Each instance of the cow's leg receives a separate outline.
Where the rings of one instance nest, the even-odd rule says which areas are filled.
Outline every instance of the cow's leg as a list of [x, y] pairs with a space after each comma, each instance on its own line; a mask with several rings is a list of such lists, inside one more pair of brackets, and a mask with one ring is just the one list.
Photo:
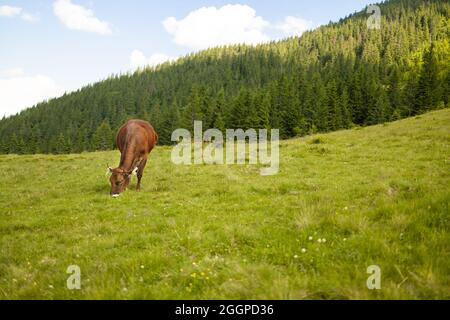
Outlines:
[[140, 191], [141, 187], [141, 179], [143, 175], [144, 169], [146, 165], [147, 159], [143, 159], [140, 163], [138, 167], [137, 176], [138, 181], [137, 183], [136, 190], [139, 191]]

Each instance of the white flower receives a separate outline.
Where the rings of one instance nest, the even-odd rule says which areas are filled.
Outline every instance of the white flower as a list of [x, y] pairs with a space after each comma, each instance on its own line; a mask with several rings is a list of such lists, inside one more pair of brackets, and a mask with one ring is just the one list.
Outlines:
[[294, 255], [294, 259], [297, 259], [298, 257], [298, 255]]
[[306, 253], [307, 250], [304, 248], [302, 248], [301, 251], [302, 253]]
[[140, 268], [143, 269], [146, 267], [143, 265], [141, 265]]
[[309, 236], [308, 240], [311, 241], [313, 240], [313, 237], [311, 236]]
[[326, 241], [325, 237], [324, 239], [323, 237], [322, 242], [325, 243]]
[[323, 240], [319, 238], [318, 241], [318, 243], [321, 243], [322, 241]]

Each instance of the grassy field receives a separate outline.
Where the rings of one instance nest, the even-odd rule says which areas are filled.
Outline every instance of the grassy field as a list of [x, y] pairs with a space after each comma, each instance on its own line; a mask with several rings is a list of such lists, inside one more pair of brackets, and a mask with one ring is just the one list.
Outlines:
[[[222, 299], [403, 299], [450, 298], [450, 110], [446, 109], [389, 124], [285, 141], [280, 144], [280, 173], [275, 176], [260, 176], [256, 166], [177, 166], [170, 163], [170, 147], [157, 147], [152, 154], [143, 179], [143, 192], [128, 191], [116, 199], [109, 198], [109, 182], [105, 174], [107, 164], [118, 164], [119, 151], [65, 155], [0, 156], [0, 299]], [[81, 290], [69, 290], [66, 286], [68, 265], [78, 265], [81, 269]], [[369, 290], [366, 285], [369, 265], [379, 265], [381, 273], [381, 290]]]

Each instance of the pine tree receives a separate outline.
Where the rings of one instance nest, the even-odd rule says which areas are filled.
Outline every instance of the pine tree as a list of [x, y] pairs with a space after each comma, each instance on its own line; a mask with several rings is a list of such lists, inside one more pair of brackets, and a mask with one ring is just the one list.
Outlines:
[[194, 121], [202, 121], [203, 119], [202, 109], [203, 103], [202, 91], [196, 87], [192, 87], [190, 96], [189, 96], [187, 104], [182, 113], [182, 118], [181, 122], [184, 128], [188, 129], [192, 132], [193, 131]]
[[341, 105], [338, 96], [337, 89], [335, 81], [331, 81], [328, 85], [327, 90], [327, 97], [328, 117], [329, 115], [328, 122], [328, 128], [331, 130], [335, 130], [339, 129], [343, 127], [343, 118], [342, 120], [343, 115], [341, 109]]
[[388, 96], [385, 90], [381, 86], [378, 91], [378, 97], [375, 104], [369, 108], [367, 123], [370, 125], [381, 123], [383, 123], [390, 120], [390, 116], [389, 111], [390, 108]]
[[430, 48], [425, 51], [423, 59], [423, 65], [419, 76], [417, 88], [416, 98], [416, 102], [414, 108], [414, 114], [416, 114], [430, 110], [436, 106], [439, 100], [438, 89], [438, 66], [434, 54], [434, 44], [431, 44]]
[[315, 111], [315, 116], [313, 122], [313, 126], [320, 132], [325, 132], [329, 131], [329, 111], [328, 106], [325, 86], [321, 83], [317, 83], [315, 89], [316, 94], [315, 107], [316, 113]]
[[397, 65], [394, 65], [389, 75], [389, 94], [388, 92], [390, 103], [391, 101], [392, 108], [398, 112], [399, 116], [401, 116], [403, 110], [404, 110], [408, 108], [404, 106], [402, 99], [401, 82], [401, 78], [400, 71]]
[[270, 107], [271, 99], [269, 93], [265, 93], [267, 94], [262, 94], [262, 98], [259, 100], [261, 101], [259, 105], [258, 112], [258, 123], [257, 128], [268, 129], [270, 128], [270, 113], [271, 105]]
[[347, 89], [344, 88], [339, 100], [340, 107], [339, 109], [342, 115], [342, 127], [340, 128], [350, 128], [352, 124], [352, 118], [351, 114], [349, 110], [349, 95]]
[[354, 75], [352, 83], [350, 89], [350, 102], [352, 113], [353, 122], [357, 124], [363, 124], [365, 117], [365, 103], [363, 95], [362, 80], [362, 74], [359, 69]]
[[213, 127], [220, 130], [220, 131], [225, 132], [226, 126], [224, 117], [224, 113], [226, 109], [225, 94], [224, 90], [222, 87], [221, 89], [218, 93], [216, 100], [215, 107], [215, 109], [213, 113]]
[[8, 154], [9, 152], [9, 148], [7, 142], [2, 139], [1, 141], [0, 139], [0, 154]]
[[63, 133], [60, 133], [55, 143], [53, 152], [57, 154], [62, 154], [67, 153], [67, 146], [65, 137]]
[[247, 112], [246, 114], [247, 108], [247, 104], [249, 101], [249, 93], [245, 88], [241, 88], [239, 95], [235, 99], [229, 114], [228, 115], [228, 121], [227, 121], [231, 128], [237, 129], [241, 128], [245, 128], [246, 124]]
[[108, 121], [106, 120], [101, 123], [101, 124], [97, 129], [94, 134], [92, 140], [92, 148], [95, 150], [108, 150], [112, 149], [113, 143], [113, 133], [110, 126]]

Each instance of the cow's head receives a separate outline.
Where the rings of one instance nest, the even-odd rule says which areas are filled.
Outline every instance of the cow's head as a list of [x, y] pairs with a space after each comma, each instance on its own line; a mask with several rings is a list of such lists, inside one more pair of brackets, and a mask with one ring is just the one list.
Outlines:
[[110, 167], [108, 167], [108, 172], [111, 174], [110, 179], [111, 185], [111, 189], [110, 193], [112, 197], [117, 197], [123, 192], [127, 189], [128, 185], [129, 185], [132, 172], [127, 172], [119, 168], [114, 169]]

